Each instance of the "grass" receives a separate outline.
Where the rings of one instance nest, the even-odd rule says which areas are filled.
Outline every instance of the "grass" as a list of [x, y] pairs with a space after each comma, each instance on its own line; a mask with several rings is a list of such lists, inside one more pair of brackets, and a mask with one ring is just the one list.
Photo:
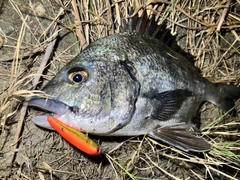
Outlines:
[[[208, 106], [202, 110], [206, 117], [201, 120], [215, 119], [202, 129], [203, 135], [213, 146], [212, 151], [202, 154], [196, 154], [186, 153], [172, 147], [167, 146], [145, 136], [141, 139], [127, 140], [108, 154], [106, 153], [107, 163], [101, 160], [97, 161], [88, 156], [83, 155], [64, 142], [56, 141], [57, 134], [52, 133], [45, 135], [46, 131], [38, 129], [40, 135], [34, 145], [39, 148], [38, 142], [43, 146], [43, 150], [34, 149], [31, 156], [26, 156], [24, 149], [25, 137], [31, 137], [34, 133], [30, 129], [31, 122], [27, 121], [27, 104], [22, 101], [33, 95], [39, 95], [46, 96], [39, 89], [45, 85], [47, 81], [53, 77], [62, 66], [90, 43], [101, 37], [119, 32], [121, 17], [129, 17], [128, 8], [133, 7], [140, 15], [143, 7], [148, 9], [149, 14], [154, 13], [161, 16], [160, 21], [167, 18], [172, 34], [178, 34], [179, 45], [196, 57], [195, 65], [200, 68], [203, 76], [216, 83], [230, 83], [239, 84], [240, 71], [239, 66], [239, 33], [240, 19], [236, 8], [240, 5], [238, 1], [234, 2], [221, 0], [215, 1], [167, 1], [159, 0], [143, 2], [135, 0], [117, 1], [99, 1], [95, 0], [85, 1], [74, 0], [61, 5], [56, 6], [60, 1], [51, 1], [54, 6], [43, 6], [44, 11], [39, 11], [33, 3], [26, 4], [10, 0], [10, 4], [21, 20], [21, 24], [17, 36], [13, 37], [5, 34], [0, 36], [5, 38], [3, 50], [8, 47], [13, 53], [0, 59], [1, 67], [6, 69], [0, 77], [3, 83], [0, 90], [1, 98], [0, 112], [1, 117], [0, 146], [3, 153], [11, 146], [11, 151], [19, 151], [17, 142], [20, 142], [20, 149], [23, 154], [17, 156], [17, 161], [14, 155], [7, 159], [11, 165], [23, 162], [20, 175], [9, 171], [11, 177], [16, 176], [27, 179], [32, 179], [37, 176], [41, 179], [53, 179], [55, 174], [66, 175], [73, 177], [90, 178], [110, 177], [116, 179], [201, 179], [238, 179], [240, 168], [240, 153], [239, 128], [240, 124], [239, 117], [233, 118], [226, 114], [212, 115], [212, 109]], [[14, 129], [9, 123], [13, 117], [18, 119], [18, 125]], [[49, 160], [53, 158], [46, 153], [51, 150], [59, 159]], [[49, 171], [40, 171], [41, 167], [46, 169], [46, 163], [51, 170], [49, 177]], [[53, 144], [49, 150], [44, 149], [48, 143]], [[60, 156], [58, 151], [63, 152], [70, 155]], [[13, 140], [6, 144], [6, 137]], [[31, 36], [31, 41], [27, 41], [27, 36]], [[42, 159], [37, 156], [42, 155], [46, 159]], [[59, 40], [57, 47], [54, 40]], [[39, 165], [39, 161], [44, 162], [43, 165]], [[28, 161], [28, 167], [23, 165]], [[72, 38], [65, 34], [72, 34]], [[50, 140], [44, 137], [51, 136]], [[39, 138], [44, 134], [43, 139]], [[237, 108], [239, 112], [239, 102]], [[215, 106], [214, 110], [218, 111]]]

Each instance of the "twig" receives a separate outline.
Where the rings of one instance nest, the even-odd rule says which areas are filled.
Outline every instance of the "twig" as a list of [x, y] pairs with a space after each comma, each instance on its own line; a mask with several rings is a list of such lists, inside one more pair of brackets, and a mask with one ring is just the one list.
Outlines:
[[[13, 154], [10, 161], [10, 166], [12, 166], [12, 164], [15, 158], [16, 153], [15, 152], [16, 148], [18, 147], [18, 143], [17, 143], [19, 138], [21, 134], [23, 123], [26, 113], [27, 110], [29, 97], [27, 97], [26, 99], [25, 97], [25, 102], [24, 102], [22, 107], [20, 111], [21, 112], [17, 127], [17, 131], [15, 135], [14, 142], [14, 144], [12, 148], [13, 152]], [[41, 64], [37, 72], [37, 74], [41, 75], [52, 53], [54, 45], [55, 45], [56, 40], [56, 36], [57, 36], [56, 32], [58, 32], [58, 30], [55, 22], [53, 29], [55, 35], [52, 37], [52, 41], [47, 45], [47, 48], [45, 53]], [[33, 87], [35, 88], [39, 82], [40, 76], [35, 76], [33, 80]]]
[[[227, 174], [216, 169], [211, 166], [208, 166], [209, 169], [215, 171], [217, 173], [222, 175], [223, 176], [224, 176], [229, 179], [233, 180], [237, 180], [237, 178], [234, 178], [234, 177]], [[223, 179], [224, 179], [224, 178], [223, 177]]]
[[170, 5], [174, 5], [174, 7], [176, 7], [179, 11], [185, 15], [190, 19], [194, 21], [207, 27], [211, 27], [215, 25], [216, 24], [209, 24], [199, 21], [198, 20], [194, 18], [189, 14], [185, 11], [179, 6], [175, 4], [174, 4], [171, 2], [164, 0], [150, 0], [149, 2], [148, 0], [147, 6], [151, 4], [160, 3], [162, 3]]
[[[33, 55], [40, 52], [43, 52], [45, 48], [45, 46], [41, 46], [36, 48], [35, 48], [32, 50], [25, 52], [21, 55], [21, 59], [22, 57], [23, 59]], [[0, 62], [5, 62], [14, 60], [14, 57], [6, 57], [8, 58], [0, 59]]]
[[220, 31], [222, 25], [227, 14], [231, 1], [232, 0], [228, 0], [226, 4], [226, 7], [224, 9], [220, 18], [220, 21], [219, 22], [216, 30], [219, 31]]
[[175, 180], [180, 180], [180, 178], [176, 177], [173, 175], [169, 173], [165, 170], [158, 166], [158, 164], [153, 161], [147, 154], [145, 154], [146, 156], [152, 164], [156, 167], [161, 171], [170, 177]]
[[135, 180], [136, 178], [130, 173], [120, 164], [109, 155], [107, 153], [106, 156], [110, 163], [110, 161], [112, 161], [116, 164], [117, 164], [119, 168], [120, 168], [128, 175], [130, 179]]
[[[43, 70], [44, 70], [47, 63], [49, 59], [52, 54], [54, 45], [55, 45], [56, 40], [56, 36], [57, 36], [56, 32], [58, 32], [57, 24], [55, 23], [54, 27], [53, 28], [54, 34], [56, 35], [53, 35], [52, 40], [48, 45], [46, 49], [46, 51], [44, 55], [41, 63], [38, 69], [37, 74], [40, 74], [38, 75], [42, 74]], [[35, 88], [37, 85], [39, 81], [40, 77], [41, 76], [35, 76], [35, 78], [33, 80], [33, 87]]]
[[75, 21], [76, 33], [79, 39], [82, 49], [85, 49], [87, 46], [88, 45], [86, 39], [84, 35], [84, 30], [83, 32], [82, 24], [80, 19], [79, 12], [77, 6], [76, 0], [72, 0], [71, 3], [74, 11]]

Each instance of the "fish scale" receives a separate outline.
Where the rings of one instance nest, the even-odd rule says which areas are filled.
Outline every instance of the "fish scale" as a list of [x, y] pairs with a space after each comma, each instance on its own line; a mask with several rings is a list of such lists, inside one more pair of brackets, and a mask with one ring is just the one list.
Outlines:
[[[211, 150], [211, 145], [199, 135], [199, 131], [195, 126], [192, 121], [198, 110], [200, 105], [205, 101], [211, 102], [226, 112], [233, 107], [235, 100], [240, 99], [240, 88], [234, 85], [216, 84], [210, 82], [202, 76], [198, 68], [193, 65], [193, 60], [192, 56], [182, 50], [177, 44], [174, 37], [166, 27], [166, 21], [159, 25], [154, 21], [155, 17], [149, 18], [144, 10], [142, 17], [132, 16], [128, 22], [123, 20], [122, 32], [118, 34], [114, 34], [100, 39], [91, 44], [64, 67], [60, 71], [42, 90], [56, 99], [46, 99], [38, 97], [34, 97], [29, 101], [29, 105], [41, 108], [50, 112], [55, 119], [69, 127], [70, 132], [81, 131], [91, 134], [103, 136], [132, 136], [148, 134], [149, 136], [185, 151], [203, 152]], [[50, 129], [52, 127], [46, 123], [48, 116], [34, 117], [33, 122], [40, 126]], [[83, 77], [83, 81], [79, 82], [74, 82], [71, 72]], [[85, 73], [89, 77], [84, 77]]]

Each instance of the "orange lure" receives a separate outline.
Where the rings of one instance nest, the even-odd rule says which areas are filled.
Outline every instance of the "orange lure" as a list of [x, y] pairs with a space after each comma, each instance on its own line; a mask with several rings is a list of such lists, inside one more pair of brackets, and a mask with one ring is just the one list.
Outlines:
[[97, 143], [96, 143], [84, 134], [81, 132], [67, 126], [55, 118], [51, 116], [48, 116], [48, 121], [53, 128], [66, 140], [73, 145], [82, 151], [90, 155], [97, 155], [101, 154], [101, 151]]

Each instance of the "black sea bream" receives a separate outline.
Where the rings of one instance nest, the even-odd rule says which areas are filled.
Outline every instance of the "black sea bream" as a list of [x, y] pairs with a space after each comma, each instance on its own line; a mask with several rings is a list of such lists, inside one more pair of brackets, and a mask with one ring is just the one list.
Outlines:
[[[53, 117], [70, 127], [89, 134], [93, 134], [103, 136], [132, 136], [148, 134], [148, 135], [185, 151], [205, 152], [211, 149], [211, 145], [198, 135], [197, 129], [192, 122], [202, 102], [207, 101], [212, 103], [225, 111], [227, 111], [234, 106], [234, 101], [240, 97], [240, 88], [232, 85], [214, 84], [201, 76], [199, 69], [194, 66], [189, 56], [179, 48], [170, 33], [166, 28], [166, 24], [157, 25], [154, 18], [148, 19], [145, 11], [141, 17], [132, 16], [127, 23], [123, 20], [122, 31], [123, 32], [99, 39], [91, 44], [64, 67], [46, 86], [43, 90], [54, 98], [48, 99], [34, 97], [30, 100], [29, 105], [41, 108], [52, 113]], [[39, 116], [32, 119], [38, 125], [50, 129], [51, 127], [47, 121], [47, 116]]]

